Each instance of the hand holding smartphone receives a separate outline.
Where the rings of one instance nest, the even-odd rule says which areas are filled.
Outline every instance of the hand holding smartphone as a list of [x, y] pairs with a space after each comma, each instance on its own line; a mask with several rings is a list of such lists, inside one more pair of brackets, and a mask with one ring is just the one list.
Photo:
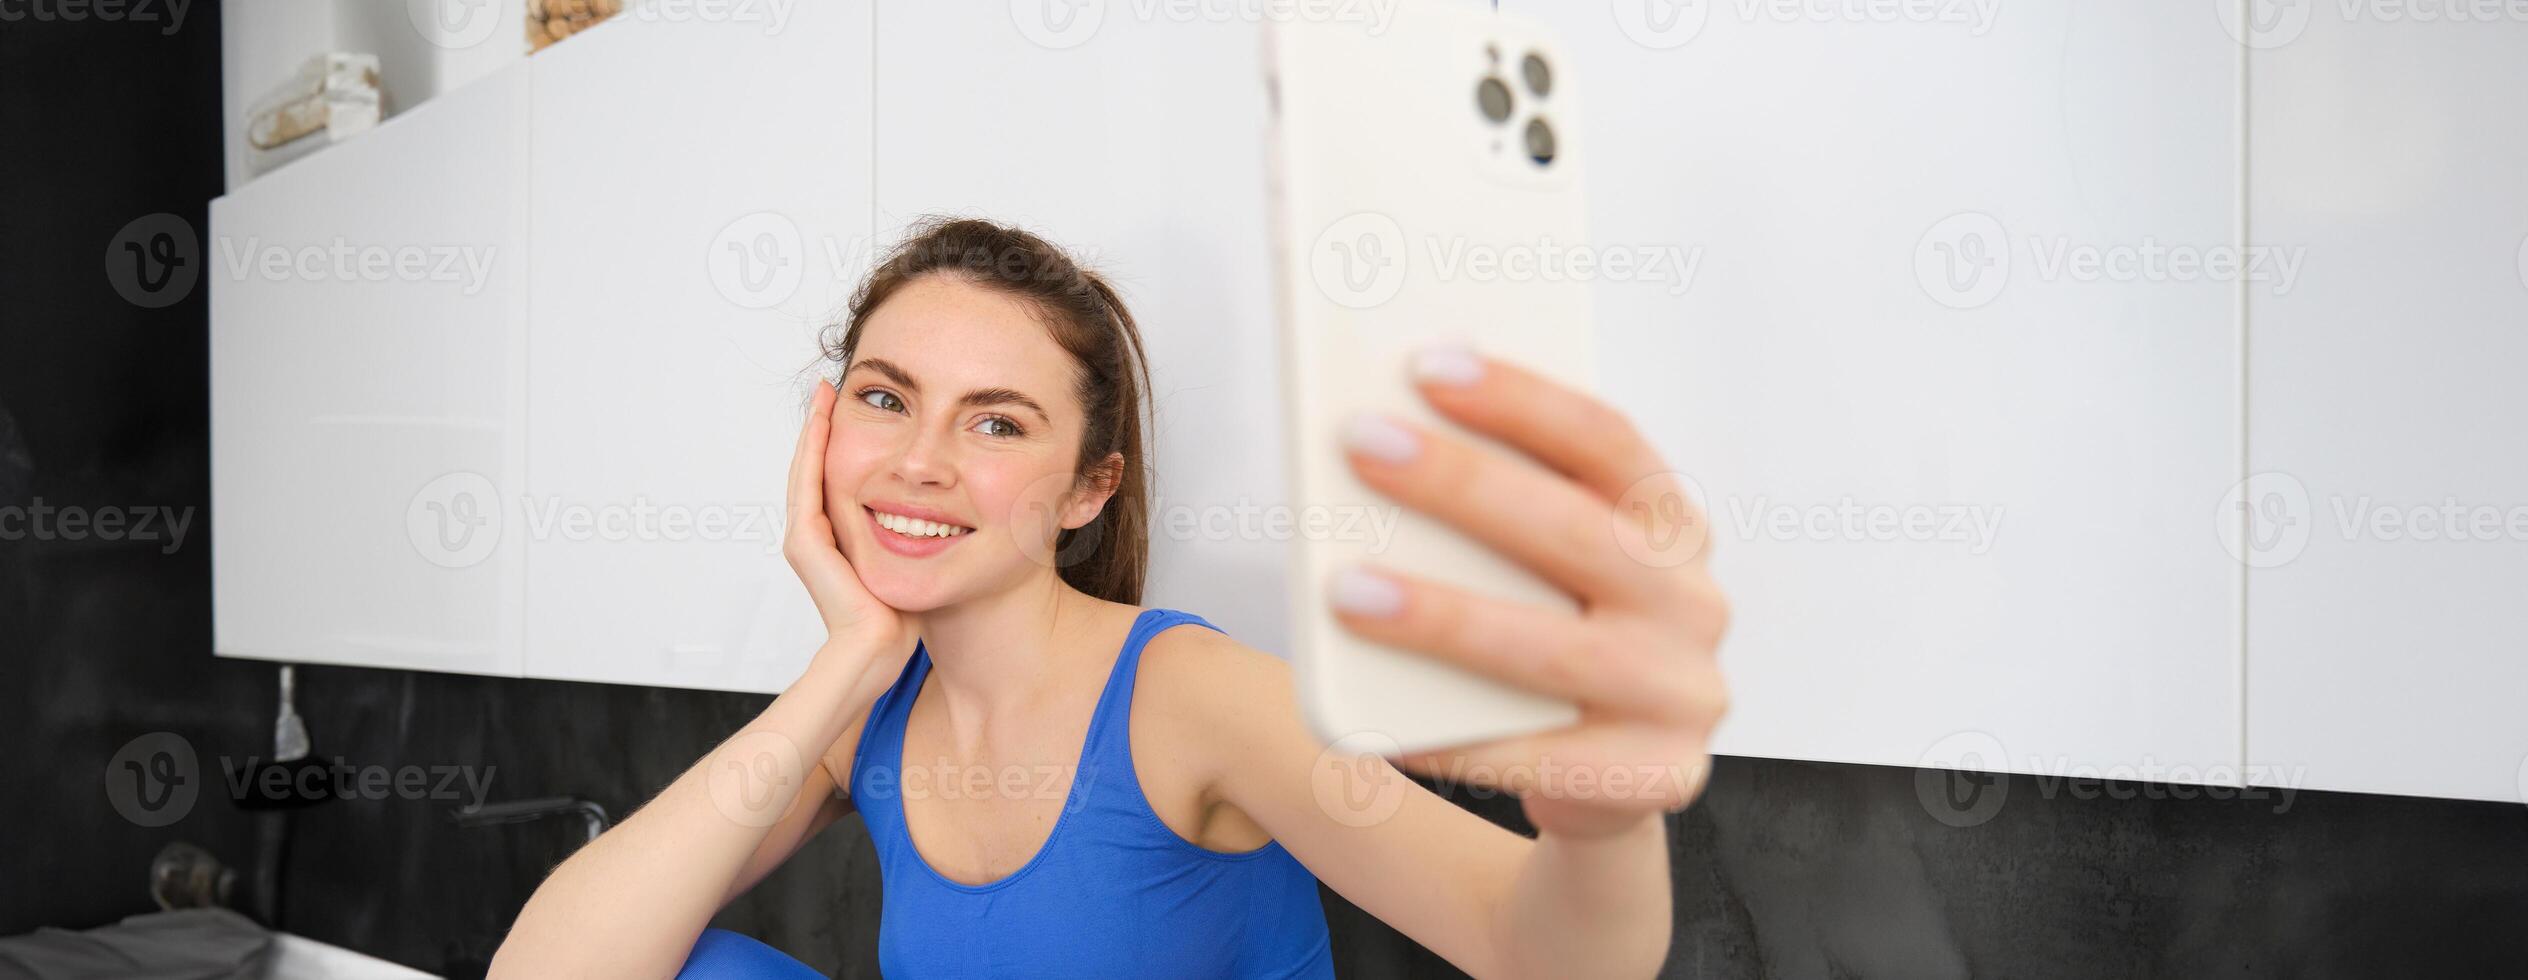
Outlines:
[[[1575, 601], [1525, 569], [1434, 519], [1389, 501], [1354, 477], [1343, 456], [1342, 429], [1357, 412], [1379, 412], [1477, 437], [1432, 413], [1408, 384], [1407, 360], [1427, 342], [1456, 341], [1584, 391], [1594, 391], [1596, 350], [1588, 281], [1555, 272], [1555, 254], [1587, 244], [1582, 166], [1587, 158], [1561, 47], [1525, 21], [1429, 0], [1404, 0], [1380, 33], [1362, 24], [1295, 19], [1268, 26], [1266, 63], [1272, 100], [1271, 164], [1286, 451], [1292, 505], [1300, 514], [1325, 514], [1327, 533], [1297, 536], [1292, 567], [1293, 654], [1301, 704], [1313, 731], [1329, 742], [1367, 733], [1409, 752], [1567, 726], [1579, 717], [1575, 706], [1355, 636], [1336, 622], [1326, 603], [1327, 578], [1350, 562], [1369, 562], [1502, 598], [1573, 610]], [[1382, 526], [1392, 517], [1392, 535], [1384, 539], [1341, 530]]]

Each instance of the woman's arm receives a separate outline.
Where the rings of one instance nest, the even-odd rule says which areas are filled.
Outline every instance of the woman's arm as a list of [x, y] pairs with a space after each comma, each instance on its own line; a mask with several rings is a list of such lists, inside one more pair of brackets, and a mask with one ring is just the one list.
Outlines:
[[725, 902], [779, 863], [807, 837], [834, 794], [821, 757], [853, 721], [842, 709], [864, 670], [892, 652], [831, 646], [820, 652], [805, 674], [753, 721], [706, 755], [638, 811], [570, 857], [552, 872], [529, 900], [495, 956], [491, 971], [494, 976], [673, 976], [697, 939]]
[[1409, 780], [1384, 758], [1328, 748], [1303, 726], [1287, 663], [1206, 629], [1174, 629], [1151, 639], [1141, 675], [1151, 726], [1142, 743], [1188, 747], [1199, 760], [1193, 767], [1218, 799], [1245, 814], [1334, 891], [1474, 977], [1643, 977], [1655, 974], [1668, 946], [1670, 883], [1663, 822], [1651, 817], [1601, 839], [1546, 832], [1532, 840], [1495, 825]]
[[815, 766], [810, 767], [805, 785], [790, 807], [768, 831], [765, 838], [743, 866], [722, 900], [724, 906], [747, 892], [784, 862], [810, 839], [852, 809], [847, 783], [857, 740], [868, 715], [864, 709]]
[[846, 807], [835, 791], [835, 772], [848, 774], [857, 735], [871, 704], [902, 673], [919, 627], [869, 594], [841, 553], [825, 507], [822, 478], [836, 392], [820, 381], [796, 448], [789, 475], [784, 554], [816, 604], [829, 636], [804, 673], [754, 720], [707, 754], [633, 815], [561, 863], [530, 898], [494, 959], [492, 973], [502, 976], [673, 976], [716, 911], [767, 874]]
[[[1176, 729], [1204, 750], [1212, 792], [1248, 815], [1337, 891], [1475, 976], [1653, 976], [1670, 944], [1670, 894], [1664, 816], [1697, 798], [1709, 773], [1708, 738], [1728, 707], [1715, 653], [1728, 621], [1727, 603], [1705, 570], [1707, 531], [1698, 503], [1626, 418], [1602, 403], [1514, 366], [1451, 350], [1416, 363], [1420, 392], [1440, 413], [1525, 455], [1506, 454], [1450, 433], [1395, 421], [1356, 427], [1350, 463], [1367, 486], [1451, 524], [1580, 600], [1576, 612], [1502, 599], [1388, 571], [1340, 576], [1332, 583], [1339, 621], [1361, 636], [1579, 704], [1579, 722], [1556, 731], [1398, 757], [1414, 770], [1515, 793], [1540, 834], [1532, 841], [1492, 826], [1400, 776], [1370, 738], [1324, 748], [1302, 724], [1285, 666], [1261, 656], [1162, 656], [1176, 665], [1172, 686], [1213, 720]], [[1223, 637], [1170, 640], [1236, 647]]]

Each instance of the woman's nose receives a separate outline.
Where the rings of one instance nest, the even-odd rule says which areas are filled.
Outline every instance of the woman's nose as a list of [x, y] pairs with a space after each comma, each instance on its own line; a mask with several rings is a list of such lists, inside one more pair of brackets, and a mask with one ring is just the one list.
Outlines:
[[916, 431], [903, 446], [896, 459], [896, 474], [907, 482], [945, 486], [953, 482], [954, 444], [953, 434], [925, 427]]

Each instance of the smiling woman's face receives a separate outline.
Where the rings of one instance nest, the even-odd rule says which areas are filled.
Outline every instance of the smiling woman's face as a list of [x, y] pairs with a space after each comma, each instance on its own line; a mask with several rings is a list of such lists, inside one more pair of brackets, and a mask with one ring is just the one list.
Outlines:
[[[906, 284], [867, 317], [838, 390], [825, 473], [826, 505], [842, 552], [875, 598], [900, 611], [919, 612], [1015, 586], [1033, 575], [1052, 574], [1051, 544], [1060, 529], [1081, 526], [1096, 516], [1104, 494], [1070, 495], [1084, 424], [1073, 383], [1075, 363], [1023, 301], [949, 275], [931, 274]], [[905, 523], [900, 517], [929, 517], [934, 524]]]

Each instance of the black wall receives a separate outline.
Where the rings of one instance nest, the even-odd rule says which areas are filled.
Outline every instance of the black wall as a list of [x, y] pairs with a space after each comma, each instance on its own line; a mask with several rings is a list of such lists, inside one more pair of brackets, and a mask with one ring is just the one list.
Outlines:
[[[479, 973], [519, 904], [578, 837], [567, 821], [462, 829], [446, 818], [456, 800], [336, 800], [285, 813], [240, 811], [217, 782], [219, 762], [269, 752], [275, 668], [211, 658], [204, 287], [154, 310], [124, 298], [109, 247], [134, 219], [163, 212], [180, 218], [199, 260], [206, 201], [221, 189], [217, 10], [199, 1], [180, 26], [106, 20], [0, 22], [0, 410], [0, 507], [169, 508], [191, 519], [186, 538], [0, 538], [0, 733], [8, 774], [0, 811], [0, 935], [51, 925], [85, 928], [151, 909], [143, 874], [166, 841], [192, 840], [243, 870], [237, 904], [276, 910], [282, 928], [454, 976]], [[2309, 793], [2290, 799], [2174, 799], [2161, 787], [2007, 779], [2002, 810], [1964, 829], [1935, 820], [1912, 770], [1723, 759], [1707, 799], [1673, 824], [1678, 925], [1669, 976], [2528, 976], [2528, 806]], [[622, 815], [765, 704], [764, 697], [325, 667], [302, 670], [300, 700], [321, 757], [377, 766], [461, 767], [489, 783], [492, 800], [573, 793]], [[844, 976], [873, 976], [878, 891], [872, 850], [856, 819], [838, 825], [720, 919]], [[198, 753], [204, 795], [174, 825], [150, 829], [120, 815], [107, 796], [116, 753], [136, 736], [173, 731]], [[1327, 902], [1345, 975], [1447, 975], [1443, 964], [1331, 895]], [[1514, 804], [1467, 800], [1495, 820], [1515, 821]], [[277, 868], [277, 890], [254, 882], [257, 866]]]

